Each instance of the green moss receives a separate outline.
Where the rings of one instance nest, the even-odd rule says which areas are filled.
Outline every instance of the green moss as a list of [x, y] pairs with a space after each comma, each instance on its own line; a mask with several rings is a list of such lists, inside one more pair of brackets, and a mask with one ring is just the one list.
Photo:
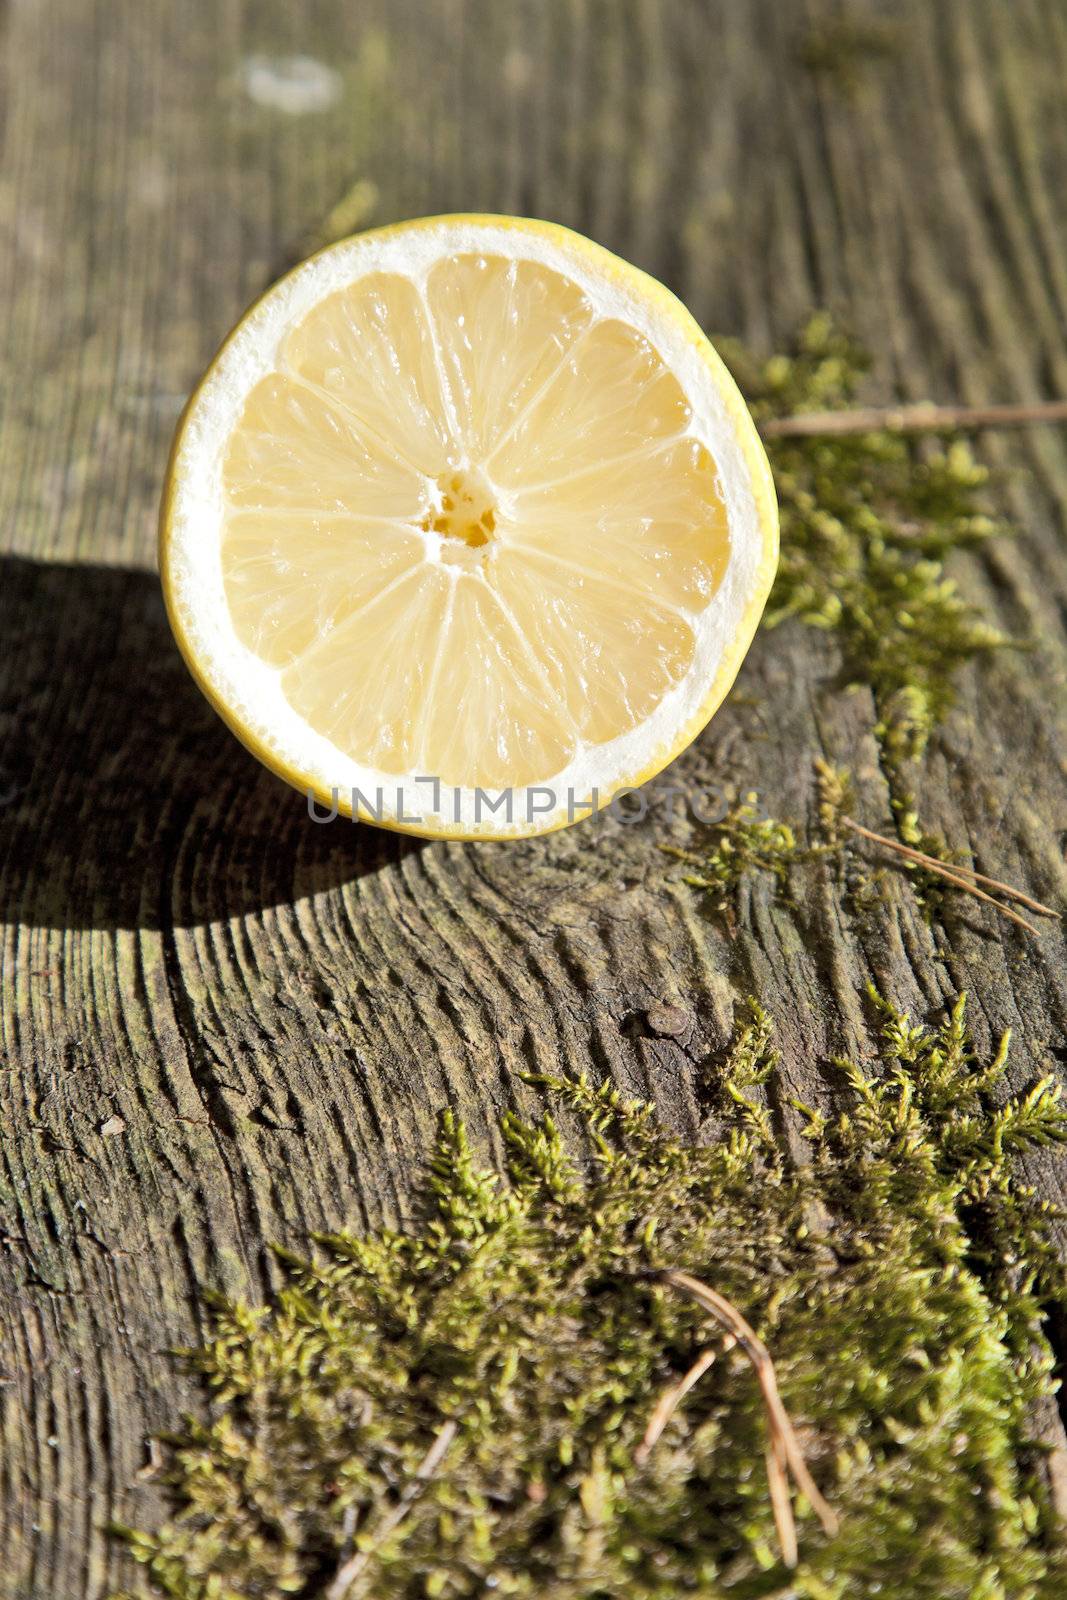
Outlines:
[[[879, 741], [887, 764], [895, 770], [922, 751], [930, 732], [954, 702], [957, 673], [969, 660], [1009, 642], [957, 590], [943, 568], [947, 556], [1006, 530], [980, 504], [989, 475], [963, 440], [918, 443], [886, 430], [856, 436], [769, 439], [767, 445], [780, 503], [782, 555], [768, 616], [771, 627], [790, 617], [832, 632], [840, 647], [844, 682], [869, 687], [874, 697]], [[850, 406], [866, 367], [865, 355], [821, 313], [808, 320], [791, 351], [761, 363], [727, 340], [722, 348], [758, 420]]]
[[[1054, 1537], [1027, 1420], [1034, 1400], [1052, 1389], [1041, 1313], [1064, 1289], [1048, 1237], [1049, 1216], [1014, 1176], [1010, 1159], [1020, 1148], [1064, 1139], [1065, 1120], [1050, 1082], [996, 1105], [1007, 1042], [988, 1065], [974, 1059], [960, 1003], [932, 1032], [879, 1001], [877, 1062], [838, 1062], [826, 1105], [801, 1108], [808, 1159], [790, 1162], [764, 1087], [774, 1064], [770, 1018], [751, 1005], [706, 1087], [722, 1121], [713, 1145], [680, 1141], [657, 1123], [651, 1108], [585, 1081], [540, 1080], [576, 1132], [505, 1118], [506, 1172], [485, 1171], [471, 1156], [462, 1128], [446, 1116], [412, 1231], [323, 1238], [315, 1261], [287, 1258], [288, 1283], [270, 1308], [220, 1306], [212, 1339], [189, 1357], [213, 1395], [214, 1420], [189, 1428], [172, 1456], [177, 1519], [156, 1533], [124, 1532], [157, 1588], [182, 1600], [324, 1595], [343, 1562], [359, 1555], [350, 1597], [552, 1596], [556, 1600], [723, 1595], [964, 1599], [1062, 1594], [1067, 1571]], [[656, 1401], [718, 1333], [655, 1273], [684, 1266], [730, 1298], [765, 1338], [814, 1475], [841, 1515], [841, 1532], [830, 1539], [800, 1503], [800, 1567], [788, 1575], [779, 1562], [763, 1464], [764, 1415], [753, 1372], [736, 1350], [713, 1363], [641, 1467], [634, 1456]], [[443, 1452], [431, 1477], [418, 1477], [434, 1440]]]
[[[880, 903], [879, 886], [888, 871], [905, 875], [911, 882], [923, 911], [929, 914], [949, 896], [960, 893], [931, 868], [884, 851], [882, 865], [871, 865], [870, 854], [879, 848], [847, 829], [843, 820], [854, 813], [855, 797], [849, 770], [818, 760], [814, 763], [817, 827], [812, 837], [804, 840], [796, 825], [761, 815], [758, 792], [751, 791], [729, 808], [722, 818], [702, 826], [692, 847], [660, 846], [661, 851], [691, 869], [680, 874], [682, 882], [705, 893], [710, 911], [722, 920], [731, 936], [737, 929], [741, 890], [752, 872], [771, 875], [777, 897], [787, 900], [790, 871], [807, 863], [830, 860], [837, 862], [838, 877], [853, 910], [865, 911]], [[895, 817], [899, 840], [951, 866], [956, 858], [941, 839], [922, 830], [913, 810], [899, 810]]]
[[664, 845], [660, 849], [694, 869], [682, 875], [684, 883], [707, 892], [712, 910], [722, 915], [732, 933], [736, 926], [738, 892], [747, 875], [754, 871], [769, 873], [783, 892], [792, 866], [826, 852], [823, 846], [798, 844], [792, 825], [758, 815], [759, 796], [754, 790], [728, 808], [723, 817], [703, 827], [698, 849], [685, 849]]

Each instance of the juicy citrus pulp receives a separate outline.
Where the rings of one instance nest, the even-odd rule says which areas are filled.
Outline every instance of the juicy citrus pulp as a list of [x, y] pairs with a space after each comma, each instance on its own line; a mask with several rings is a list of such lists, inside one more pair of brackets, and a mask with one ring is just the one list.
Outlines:
[[[312, 259], [270, 292], [239, 326], [191, 403], [176, 440], [163, 519], [163, 568], [175, 629], [200, 679], [240, 734], [288, 779], [321, 795], [377, 792], [384, 820], [403, 826], [418, 805], [421, 832], [531, 833], [570, 819], [595, 788], [599, 800], [652, 774], [690, 740], [721, 700], [753, 632], [772, 575], [777, 534], [766, 462], [739, 397], [688, 313], [656, 283], [587, 242], [550, 225], [488, 218], [438, 218], [354, 238]], [[443, 815], [426, 815], [429, 777], [459, 794]], [[515, 791], [506, 813], [476, 807], [476, 788]], [[531, 814], [523, 796], [535, 785], [552, 792]]]

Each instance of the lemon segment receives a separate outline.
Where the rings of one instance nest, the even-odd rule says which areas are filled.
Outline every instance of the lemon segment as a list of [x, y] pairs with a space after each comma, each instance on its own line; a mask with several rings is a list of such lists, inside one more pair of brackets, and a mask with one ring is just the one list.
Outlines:
[[[355, 238], [316, 256], [270, 292], [233, 334], [188, 408], [175, 445], [162, 520], [162, 567], [174, 629], [201, 683], [244, 739], [296, 786], [345, 801], [378, 790], [381, 820], [425, 833], [496, 836], [536, 832], [569, 821], [595, 789], [599, 801], [659, 769], [698, 732], [729, 686], [766, 598], [776, 553], [776, 520], [766, 461], [740, 398], [698, 328], [668, 292], [593, 245], [550, 225], [489, 218], [437, 218]], [[514, 790], [507, 814], [478, 811], [476, 790]], [[446, 812], [426, 815], [428, 777], [457, 792]], [[551, 811], [522, 804], [536, 785], [551, 791]]]

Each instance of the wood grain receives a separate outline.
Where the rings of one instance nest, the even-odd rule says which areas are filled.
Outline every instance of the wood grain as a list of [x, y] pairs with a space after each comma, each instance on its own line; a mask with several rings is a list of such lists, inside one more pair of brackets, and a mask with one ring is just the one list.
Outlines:
[[[732, 941], [674, 876], [658, 844], [690, 840], [693, 822], [654, 786], [649, 814], [509, 846], [406, 843], [363, 827], [310, 825], [302, 801], [255, 765], [199, 698], [170, 644], [153, 573], [153, 520], [169, 436], [183, 399], [229, 326], [359, 180], [375, 201], [368, 222], [454, 209], [526, 212], [574, 225], [668, 281], [707, 325], [769, 349], [815, 304], [839, 310], [878, 356], [872, 402], [1020, 403], [1067, 394], [1067, 11], [1060, 0], [909, 0], [848, 15], [891, 15], [896, 48], [842, 70], [805, 68], [804, 42], [842, 8], [807, 0], [305, 0], [163, 5], [162, 0], [7, 0], [1, 7], [0, 408], [3, 1030], [0, 1064], [0, 1594], [11, 1600], [95, 1600], [130, 1576], [103, 1530], [109, 1516], [145, 1522], [159, 1510], [145, 1441], [199, 1399], [167, 1351], [197, 1336], [204, 1285], [260, 1296], [272, 1281], [268, 1240], [302, 1244], [309, 1229], [400, 1219], [438, 1108], [455, 1105], [487, 1148], [502, 1107], [537, 1103], [521, 1072], [588, 1068], [654, 1098], [678, 1127], [697, 1126], [700, 1065], [726, 1038], [736, 997], [755, 989], [780, 1021], [779, 1122], [791, 1134], [790, 1095], [826, 1100], [823, 1055], [865, 1040], [864, 979], [925, 1016], [965, 986], [980, 1041], [1013, 1026], [1012, 1084], [1067, 1061], [1067, 963], [1059, 924], [1033, 940], [960, 896], [928, 927], [901, 877], [872, 916], [850, 920], [822, 867], [797, 872], [792, 906], [753, 881]], [[963, 590], [1033, 648], [975, 669], [917, 777], [925, 819], [980, 868], [1062, 908], [1067, 887], [1067, 431], [1050, 428], [984, 440], [1022, 534], [954, 567]], [[670, 777], [697, 790], [757, 789], [774, 815], [810, 820], [814, 756], [850, 763], [860, 776], [861, 821], [882, 830], [889, 819], [866, 696], [839, 691], [832, 641], [793, 625], [759, 637], [731, 701]], [[255, 100], [248, 59], [309, 55], [337, 74], [336, 103], [301, 115]], [[681, 1008], [689, 1025], [662, 1038], [646, 1022], [657, 1002]], [[1064, 1199], [1062, 1170], [1051, 1156], [1029, 1164], [1043, 1192]]]

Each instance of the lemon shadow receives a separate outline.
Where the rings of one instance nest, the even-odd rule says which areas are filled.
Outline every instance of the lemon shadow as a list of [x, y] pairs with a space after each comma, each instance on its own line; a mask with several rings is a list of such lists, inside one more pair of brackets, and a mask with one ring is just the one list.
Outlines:
[[227, 729], [195, 687], [171, 638], [157, 578], [148, 571], [0, 557], [0, 916], [9, 923], [58, 928], [169, 928], [195, 925], [292, 903], [377, 871], [422, 848], [423, 842], [338, 818], [327, 825], [310, 820], [307, 800], [262, 767]]

